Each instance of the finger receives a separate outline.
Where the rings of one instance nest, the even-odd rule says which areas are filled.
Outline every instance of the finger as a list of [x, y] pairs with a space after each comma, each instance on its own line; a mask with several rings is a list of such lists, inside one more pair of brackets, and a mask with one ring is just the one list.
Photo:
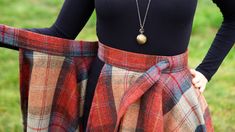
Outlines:
[[194, 76], [196, 75], [196, 70], [192, 69], [190, 69], [190, 73]]
[[202, 85], [200, 91], [203, 92], [205, 91], [207, 82], [205, 79], [202, 83]]
[[202, 93], [203, 93], [205, 89], [205, 86], [203, 86], [198, 90]]
[[194, 85], [196, 88], [201, 88], [202, 86], [201, 82], [197, 83]]
[[195, 85], [196, 84], [200, 82], [201, 78], [198, 76], [197, 76], [193, 78], [192, 81]]

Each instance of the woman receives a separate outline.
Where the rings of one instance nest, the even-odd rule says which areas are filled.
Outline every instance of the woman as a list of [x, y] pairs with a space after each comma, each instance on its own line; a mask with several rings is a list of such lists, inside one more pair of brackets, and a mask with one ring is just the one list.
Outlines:
[[[134, 1], [122, 1], [88, 0], [84, 1], [80, 0], [66, 0], [60, 13], [56, 21], [50, 28], [36, 29], [28, 29], [28, 30], [42, 34], [70, 39], [74, 39], [84, 26], [94, 9], [96, 9], [97, 17], [97, 34], [99, 41], [99, 52], [91, 67], [89, 79], [87, 85], [83, 121], [83, 127], [88, 131], [194, 131], [213, 131], [212, 125], [208, 108], [203, 96], [198, 91], [203, 92], [207, 81], [210, 80], [235, 42], [235, 0], [214, 0], [223, 14], [224, 20], [203, 62], [194, 70], [189, 71], [187, 67], [187, 49], [192, 27], [193, 20], [197, 2], [196, 0], [164, 1], [138, 0]], [[194, 76], [193, 80], [190, 74]], [[192, 85], [192, 80], [194, 87]]]

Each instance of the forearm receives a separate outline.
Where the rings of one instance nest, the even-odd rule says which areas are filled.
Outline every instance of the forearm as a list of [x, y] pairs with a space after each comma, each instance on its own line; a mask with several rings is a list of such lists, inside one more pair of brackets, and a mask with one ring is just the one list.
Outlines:
[[23, 28], [26, 30], [37, 33], [51, 36], [63, 38], [69, 39], [74, 37], [75, 36], [71, 36], [67, 35], [62, 31], [54, 24], [54, 25], [48, 28]]
[[197, 70], [203, 74], [208, 80], [209, 81], [216, 72], [226, 56], [230, 50], [233, 46], [235, 42], [235, 1], [233, 0], [213, 0], [214, 3], [218, 6], [220, 10], [223, 15], [223, 21], [219, 30], [217, 33], [215, 38], [207, 54], [202, 62], [196, 69]]
[[[59, 14], [55, 22], [51, 27], [47, 28], [23, 28], [23, 30], [27, 30], [33, 32], [46, 35], [57, 37], [69, 39], [75, 39], [77, 35], [85, 25], [92, 13], [94, 9], [94, 0], [66, 0], [63, 5], [62, 9], [61, 9]], [[18, 48], [13, 48], [16, 50], [18, 50]], [[12, 50], [12, 47], [8, 47], [6, 48], [11, 48]]]
[[207, 54], [200, 65], [196, 68], [196, 70], [202, 73], [208, 80], [209, 81], [216, 72], [220, 66], [226, 56], [230, 50], [233, 46], [235, 42], [235, 20], [229, 19], [228, 20], [224, 20], [209, 50]]

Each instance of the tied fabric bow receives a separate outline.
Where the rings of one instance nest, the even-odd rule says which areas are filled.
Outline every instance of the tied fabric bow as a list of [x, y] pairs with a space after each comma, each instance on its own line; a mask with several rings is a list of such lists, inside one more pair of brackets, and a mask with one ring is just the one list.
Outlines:
[[[115, 128], [115, 132], [117, 132], [122, 118], [126, 112], [129, 106], [133, 103], [140, 99], [143, 94], [148, 90], [151, 88], [154, 88], [154, 85], [160, 78], [162, 70], [166, 69], [169, 65], [170, 64], [166, 61], [163, 61], [159, 62], [150, 68], [137, 79], [135, 83], [133, 83], [130, 87], [125, 93], [122, 98], [120, 103], [119, 110], [117, 113], [117, 122]], [[159, 102], [158, 100], [157, 102]]]

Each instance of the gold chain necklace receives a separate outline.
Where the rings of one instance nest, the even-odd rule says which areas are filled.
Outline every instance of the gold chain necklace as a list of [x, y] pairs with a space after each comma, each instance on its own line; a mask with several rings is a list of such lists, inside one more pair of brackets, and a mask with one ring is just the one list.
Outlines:
[[139, 32], [141, 33], [138, 35], [137, 35], [136, 39], [138, 43], [138, 44], [142, 45], [146, 43], [147, 39], [147, 38], [144, 34], [144, 27], [145, 23], [149, 8], [151, 1], [152, 0], [149, 0], [146, 10], [143, 22], [142, 23], [140, 12], [138, 1], [139, 0], [136, 0], [136, 3], [139, 20], [140, 26]]

